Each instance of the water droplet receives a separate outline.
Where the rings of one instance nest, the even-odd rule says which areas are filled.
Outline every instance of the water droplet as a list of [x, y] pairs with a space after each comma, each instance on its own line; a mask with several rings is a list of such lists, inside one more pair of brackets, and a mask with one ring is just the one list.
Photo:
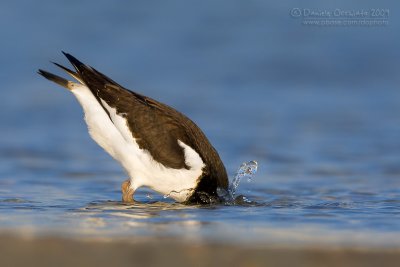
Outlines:
[[256, 172], [257, 172], [258, 164], [255, 160], [247, 162], [242, 163], [238, 170], [237, 171], [235, 176], [232, 182], [229, 186], [229, 192], [232, 199], [233, 199], [236, 193], [236, 191], [239, 185], [242, 178], [246, 177], [248, 182], [251, 182], [252, 179]]

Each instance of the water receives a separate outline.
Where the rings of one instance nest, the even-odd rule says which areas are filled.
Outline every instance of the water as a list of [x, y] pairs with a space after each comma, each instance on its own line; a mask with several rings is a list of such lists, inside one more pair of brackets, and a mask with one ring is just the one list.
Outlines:
[[242, 163], [235, 175], [230, 185], [229, 186], [229, 194], [233, 199], [235, 195], [240, 183], [242, 179], [243, 178], [247, 178], [247, 181], [250, 182], [257, 171], [258, 165], [257, 161], [251, 161]]
[[[28, 2], [3, 1], [0, 8], [2, 25], [10, 25], [0, 29], [2, 58], [0, 76], [2, 80], [2, 110], [0, 118], [0, 231], [27, 234], [136, 238], [169, 237], [192, 240], [215, 240], [224, 242], [296, 245], [301, 244], [323, 244], [369, 246], [400, 246], [400, 126], [399, 53], [398, 20], [390, 17], [390, 26], [382, 28], [354, 27], [307, 27], [289, 16], [290, 7], [298, 7], [297, 1], [271, 5], [265, 1], [234, 1], [229, 6], [213, 1], [190, 2], [171, 1], [155, 5], [148, 3], [115, 4], [111, 7], [104, 1], [98, 1], [96, 7], [78, 2], [54, 3], [50, 1], [41, 6]], [[120, 203], [120, 185], [127, 177], [120, 167], [89, 138], [79, 105], [67, 91], [39, 77], [36, 68], [57, 69], [47, 61], [66, 62], [59, 50], [69, 52], [128, 87], [172, 105], [192, 118], [205, 132], [220, 154], [232, 179], [240, 163], [253, 159], [260, 164], [255, 178], [249, 184], [244, 176], [234, 193], [235, 197], [244, 196], [231, 205], [184, 206], [147, 189], [140, 190], [135, 197], [141, 202], [130, 206]], [[340, 1], [334, 3], [341, 8], [369, 8], [377, 4], [369, 0], [359, 4]], [[382, 1], [379, 5], [397, 12], [400, 4]], [[336, 8], [328, 2], [318, 1], [318, 8]], [[311, 7], [317, 4], [311, 1], [303, 4]]]

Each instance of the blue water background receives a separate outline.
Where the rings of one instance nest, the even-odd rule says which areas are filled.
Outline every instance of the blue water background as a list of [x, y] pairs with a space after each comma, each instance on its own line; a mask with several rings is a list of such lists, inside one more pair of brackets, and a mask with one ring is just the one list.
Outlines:
[[[395, 1], [304, 1], [300, 4], [295, 1], [172, 1], [4, 1], [0, 3], [1, 110], [0, 115], [0, 230], [4, 231], [123, 237], [150, 237], [171, 236], [232, 242], [348, 244], [387, 246], [400, 246], [400, 66], [399, 3]], [[238, 191], [261, 205], [197, 207], [185, 207], [147, 190], [141, 190], [136, 198], [147, 203], [129, 207], [120, 205], [120, 183], [127, 177], [120, 167], [88, 137], [79, 104], [68, 91], [50, 83], [35, 73], [39, 67], [60, 73], [49, 61], [68, 64], [60, 50], [69, 52], [127, 87], [171, 105], [189, 116], [202, 128], [221, 155], [231, 178], [242, 161], [258, 160], [259, 171], [251, 183], [243, 182]], [[378, 27], [356, 26], [302, 26], [302, 17], [294, 18], [289, 13], [294, 8], [317, 10], [368, 10], [375, 8], [390, 10], [389, 25]]]

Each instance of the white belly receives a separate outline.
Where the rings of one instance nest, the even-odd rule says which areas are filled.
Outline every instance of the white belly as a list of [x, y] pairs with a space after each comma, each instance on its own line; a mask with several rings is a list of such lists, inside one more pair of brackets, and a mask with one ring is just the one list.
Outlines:
[[110, 118], [88, 88], [83, 85], [77, 85], [71, 90], [82, 106], [85, 114], [85, 120], [88, 126], [89, 133], [94, 140], [115, 159], [120, 162], [130, 177], [132, 189], [135, 190], [141, 186], [147, 186], [160, 193], [181, 202], [185, 201], [190, 196], [197, 185], [197, 180], [201, 175], [204, 164], [197, 152], [187, 145], [177, 139], [178, 144], [184, 149], [185, 155], [185, 161], [189, 169], [178, 169], [168, 168], [157, 162], [153, 159], [149, 152], [140, 148], [130, 132], [125, 118], [116, 114], [115, 109], [111, 108], [103, 101], [102, 104], [109, 110]]

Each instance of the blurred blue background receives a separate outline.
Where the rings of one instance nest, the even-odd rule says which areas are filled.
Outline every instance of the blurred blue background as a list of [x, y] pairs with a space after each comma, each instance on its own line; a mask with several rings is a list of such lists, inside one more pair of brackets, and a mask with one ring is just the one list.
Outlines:
[[[75, 207], [93, 200], [119, 200], [119, 185], [125, 175], [119, 166], [89, 138], [78, 103], [69, 93], [36, 74], [38, 67], [60, 74], [50, 61], [68, 65], [60, 50], [68, 52], [104, 73], [124, 86], [171, 105], [189, 116], [201, 127], [219, 152], [231, 177], [241, 162], [254, 159], [260, 163], [259, 174], [253, 183], [247, 186], [257, 200], [266, 201], [284, 198], [290, 204], [302, 202], [301, 207], [325, 205], [325, 201], [333, 201], [335, 208], [343, 208], [340, 203], [349, 203], [363, 212], [372, 207], [371, 213], [383, 215], [367, 220], [360, 219], [358, 226], [377, 229], [383, 224], [388, 230], [397, 230], [398, 215], [390, 212], [399, 208], [400, 148], [400, 74], [399, 2], [393, 1], [259, 1], [102, 1], [4, 1], [0, 3], [1, 64], [0, 68], [2, 107], [0, 114], [0, 198], [40, 202], [42, 208], [48, 206], [46, 201]], [[293, 8], [316, 10], [363, 10], [380, 9], [389, 10], [388, 26], [303, 26], [303, 18], [289, 15]], [[267, 214], [259, 213], [253, 220], [264, 221], [273, 220]], [[343, 229], [352, 217], [338, 217], [344, 221], [333, 225]], [[368, 206], [357, 206], [355, 199], [365, 202], [374, 199]], [[299, 195], [311, 197], [310, 202], [298, 200]], [[389, 215], [378, 212], [389, 207]], [[317, 221], [323, 226], [333, 221]], [[301, 216], [310, 212], [305, 208]], [[293, 212], [288, 204], [288, 213]], [[46, 197], [39, 193], [46, 191]]]

